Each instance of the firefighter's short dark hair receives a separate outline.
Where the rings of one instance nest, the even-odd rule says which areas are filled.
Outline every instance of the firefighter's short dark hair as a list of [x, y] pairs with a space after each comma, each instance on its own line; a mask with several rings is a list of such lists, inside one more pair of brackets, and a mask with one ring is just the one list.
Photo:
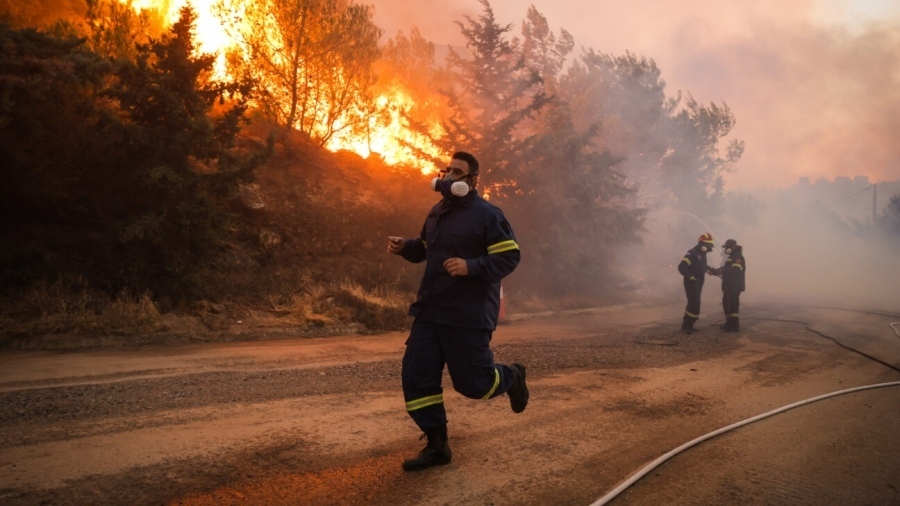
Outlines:
[[451, 159], [459, 159], [465, 161], [468, 165], [470, 174], [473, 175], [477, 174], [479, 170], [479, 163], [475, 157], [471, 154], [467, 152], [461, 151], [457, 151], [452, 155]]

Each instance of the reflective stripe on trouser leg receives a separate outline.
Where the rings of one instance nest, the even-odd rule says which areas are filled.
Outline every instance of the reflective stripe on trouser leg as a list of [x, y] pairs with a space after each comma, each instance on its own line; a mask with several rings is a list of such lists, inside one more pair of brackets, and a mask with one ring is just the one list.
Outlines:
[[685, 315], [694, 319], [698, 319], [700, 317], [701, 297], [701, 286], [695, 285], [687, 280], [685, 280], [684, 287], [687, 300], [685, 311]]
[[443, 403], [443, 396], [444, 395], [440, 394], [424, 397], [406, 402], [406, 408], [408, 412], [414, 411], [428, 407], [434, 405]]
[[447, 422], [441, 386], [443, 367], [446, 363], [455, 390], [465, 397], [476, 399], [493, 398], [505, 392], [513, 385], [514, 373], [509, 366], [494, 363], [490, 342], [493, 331], [482, 329], [467, 329], [417, 321], [413, 324], [403, 360], [402, 380], [407, 411], [420, 428], [443, 425]]
[[723, 291], [723, 300], [722, 298], [724, 314], [728, 317], [735, 317], [739, 316], [739, 310], [740, 304], [739, 300], [740, 296], [740, 292], [735, 290], [729, 290], [727, 289]]
[[414, 320], [409, 337], [406, 342], [406, 349], [402, 363], [402, 383], [407, 412], [420, 428], [440, 426], [447, 423], [443, 399], [442, 377], [445, 360], [440, 341], [433, 325]]
[[502, 394], [511, 387], [514, 378], [512, 369], [505, 365], [495, 363], [490, 345], [493, 331], [482, 329], [470, 329], [447, 327], [442, 327], [439, 331], [448, 368], [455, 391], [470, 399], [490, 399]]

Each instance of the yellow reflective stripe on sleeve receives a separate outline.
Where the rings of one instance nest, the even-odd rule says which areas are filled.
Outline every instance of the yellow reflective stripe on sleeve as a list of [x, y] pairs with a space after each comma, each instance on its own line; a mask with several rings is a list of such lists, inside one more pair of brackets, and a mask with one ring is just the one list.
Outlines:
[[427, 241], [423, 240], [420, 239], [424, 247], [427, 249]]
[[410, 401], [406, 402], [406, 410], [410, 412], [414, 411], [433, 405], [443, 403], [443, 398], [442, 394], [437, 394], [430, 396], [424, 397]]
[[688, 257], [684, 257], [682, 260], [682, 261], [687, 263], [689, 266], [693, 264], [692, 263], [691, 261]]
[[740, 264], [733, 264], [732, 267], [741, 269], [742, 270], [743, 270], [743, 266]]
[[487, 248], [488, 254], [495, 254], [513, 250], [519, 249], [517, 243], [513, 240], [507, 240], [492, 245]]
[[499, 371], [495, 365], [494, 371], [495, 375], [494, 383], [492, 387], [488, 392], [482, 399], [483, 400], [489, 399], [494, 393], [498, 387], [500, 383], [500, 376]]

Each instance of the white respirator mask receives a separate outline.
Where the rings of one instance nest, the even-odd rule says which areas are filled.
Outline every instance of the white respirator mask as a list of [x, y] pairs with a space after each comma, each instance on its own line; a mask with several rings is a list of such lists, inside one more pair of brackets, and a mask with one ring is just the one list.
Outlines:
[[463, 197], [467, 195], [470, 189], [468, 183], [464, 181], [456, 181], [435, 177], [431, 183], [432, 190], [440, 192], [445, 197]]

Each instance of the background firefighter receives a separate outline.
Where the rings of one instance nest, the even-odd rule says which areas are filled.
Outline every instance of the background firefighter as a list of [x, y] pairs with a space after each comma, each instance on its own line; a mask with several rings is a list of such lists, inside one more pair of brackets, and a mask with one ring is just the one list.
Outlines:
[[742, 247], [733, 239], [729, 239], [723, 244], [724, 252], [727, 256], [722, 267], [708, 270], [711, 274], [722, 277], [722, 284], [723, 296], [722, 303], [727, 322], [721, 327], [727, 332], [736, 332], [740, 331], [739, 320], [740, 293], [745, 290], [745, 280], [746, 264], [742, 252]]
[[681, 330], [686, 333], [692, 333], [697, 330], [692, 326], [700, 317], [701, 295], [707, 269], [707, 253], [713, 249], [714, 242], [710, 233], [704, 233], [698, 239], [697, 245], [688, 250], [678, 266], [678, 270], [682, 274], [687, 301]]

